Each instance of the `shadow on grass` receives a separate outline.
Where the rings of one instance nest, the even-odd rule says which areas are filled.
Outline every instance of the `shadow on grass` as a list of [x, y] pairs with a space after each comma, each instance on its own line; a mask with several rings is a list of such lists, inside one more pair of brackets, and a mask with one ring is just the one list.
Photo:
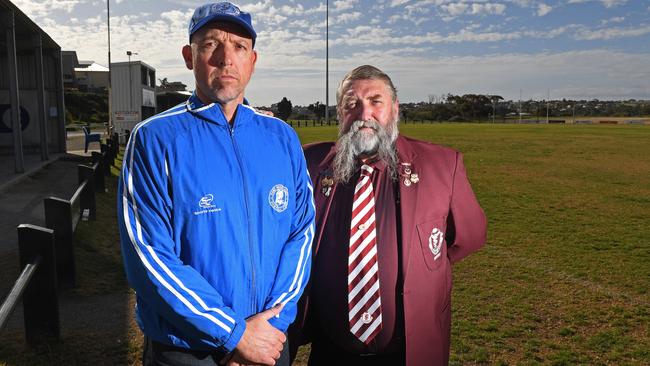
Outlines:
[[79, 223], [74, 236], [74, 246], [77, 271], [77, 287], [73, 289], [61, 290], [59, 294], [61, 329], [61, 339], [57, 342], [52, 341], [36, 347], [26, 345], [23, 327], [22, 306], [18, 306], [2, 336], [2, 342], [0, 346], [0, 365], [130, 365], [139, 363], [142, 338], [133, 317], [134, 296], [126, 281], [120, 251], [119, 235], [116, 218], [116, 193], [120, 161], [117, 160], [111, 174], [106, 181], [107, 193], [96, 194], [97, 212], [97, 221], [83, 221]]

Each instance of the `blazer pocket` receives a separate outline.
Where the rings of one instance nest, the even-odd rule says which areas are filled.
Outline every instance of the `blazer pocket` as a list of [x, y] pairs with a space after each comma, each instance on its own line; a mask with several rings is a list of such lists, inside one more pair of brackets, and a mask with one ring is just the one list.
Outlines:
[[421, 250], [425, 262], [427, 267], [430, 271], [438, 270], [447, 259], [447, 251], [445, 237], [446, 221], [446, 217], [441, 217], [441, 218], [429, 220], [416, 225], [419, 238]]

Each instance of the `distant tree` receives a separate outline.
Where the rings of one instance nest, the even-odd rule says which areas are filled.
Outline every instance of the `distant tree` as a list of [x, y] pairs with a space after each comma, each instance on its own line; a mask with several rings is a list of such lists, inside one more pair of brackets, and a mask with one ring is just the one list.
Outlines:
[[292, 104], [290, 100], [289, 101], [286, 97], [282, 97], [284, 98], [277, 104], [278, 114], [277, 112], [277, 117], [285, 121], [288, 119], [292, 112]]
[[176, 81], [172, 82], [168, 81], [167, 77], [162, 79], [158, 79], [159, 83], [159, 85], [156, 89], [163, 91], [185, 91], [186, 89], [186, 85], [181, 82]]
[[321, 120], [325, 115], [325, 105], [317, 101], [317, 102], [308, 106], [308, 110], [312, 111], [316, 116], [318, 120]]

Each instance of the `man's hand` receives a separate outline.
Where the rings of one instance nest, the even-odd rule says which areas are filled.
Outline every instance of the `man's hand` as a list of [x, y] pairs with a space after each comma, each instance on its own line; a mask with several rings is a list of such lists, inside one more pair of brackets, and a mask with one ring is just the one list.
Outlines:
[[276, 360], [280, 357], [286, 337], [283, 333], [271, 325], [268, 320], [277, 315], [281, 312], [282, 308], [280, 304], [272, 308], [251, 317], [246, 320], [246, 328], [242, 337], [237, 345], [232, 358], [229, 363], [234, 365], [241, 364], [251, 364], [274, 365]]

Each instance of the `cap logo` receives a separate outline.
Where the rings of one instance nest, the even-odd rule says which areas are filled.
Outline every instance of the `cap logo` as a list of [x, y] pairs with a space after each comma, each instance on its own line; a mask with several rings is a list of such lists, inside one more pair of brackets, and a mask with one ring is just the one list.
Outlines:
[[212, 3], [203, 5], [197, 8], [190, 20], [188, 30], [190, 41], [193, 33], [211, 21], [230, 22], [238, 25], [244, 28], [250, 35], [253, 42], [253, 48], [255, 44], [256, 33], [253, 27], [250, 14], [240, 10], [239, 7], [229, 2], [221, 2], [217, 3]]
[[212, 12], [216, 12], [223, 13], [225, 14], [238, 16], [240, 13], [240, 9], [236, 6], [233, 4], [225, 2], [221, 3], [217, 3], [212, 5]]

